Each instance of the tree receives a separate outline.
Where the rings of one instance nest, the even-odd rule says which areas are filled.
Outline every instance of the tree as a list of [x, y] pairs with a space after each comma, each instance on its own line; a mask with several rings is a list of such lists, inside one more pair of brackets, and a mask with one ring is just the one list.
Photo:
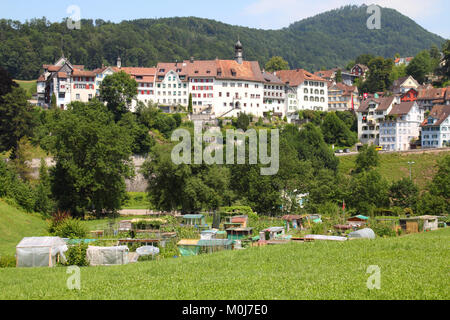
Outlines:
[[449, 182], [450, 180], [450, 156], [448, 155], [438, 162], [438, 169], [436, 174], [431, 184], [430, 189], [430, 193], [434, 196], [439, 197], [444, 200], [447, 206], [447, 212], [450, 212], [450, 186]]
[[118, 123], [118, 125], [126, 129], [133, 138], [132, 149], [132, 153], [136, 155], [145, 155], [149, 153], [151, 148], [154, 146], [155, 142], [151, 135], [149, 133], [149, 129], [144, 125], [138, 122], [136, 115], [129, 112], [124, 114], [121, 119]]
[[353, 176], [349, 186], [348, 198], [346, 199], [346, 203], [353, 209], [355, 209], [362, 214], [371, 214], [374, 208], [378, 208], [387, 207], [389, 204], [389, 187], [387, 181], [381, 177], [381, 175], [375, 170], [371, 170], [369, 171], [363, 171], [360, 173]]
[[101, 100], [107, 103], [107, 107], [114, 114], [116, 122], [117, 120], [118, 122], [124, 113], [128, 112], [133, 99], [135, 99], [137, 95], [138, 86], [137, 82], [126, 73], [122, 71], [106, 77], [105, 78], [100, 87], [100, 94]]
[[410, 63], [406, 68], [406, 72], [420, 83], [424, 83], [428, 74], [433, 71], [432, 60], [430, 54], [428, 50], [424, 50], [417, 55]]
[[416, 204], [419, 193], [417, 186], [408, 178], [403, 179], [393, 183], [390, 188], [389, 193], [390, 191], [390, 197], [392, 205], [396, 207], [407, 208], [414, 208]]
[[355, 133], [352, 133], [349, 128], [334, 112], [329, 112], [326, 116], [321, 126], [322, 132], [326, 143], [341, 146], [345, 146], [350, 147], [356, 144], [357, 140]]
[[11, 92], [13, 88], [14, 88], [18, 87], [17, 83], [15, 83], [9, 73], [4, 69], [0, 67], [0, 104], [1, 102], [1, 97]]
[[1, 97], [0, 102], [0, 151], [8, 151], [12, 149], [11, 158], [15, 158], [18, 145], [19, 142], [23, 137], [32, 135], [34, 126], [33, 107], [28, 103], [25, 91], [23, 89], [14, 87], [11, 92]]
[[442, 51], [444, 56], [443, 58], [443, 62], [442, 73], [447, 77], [445, 78], [450, 79], [450, 40], [448, 40], [443, 44], [443, 48]]
[[248, 115], [244, 113], [240, 113], [237, 119], [236, 126], [238, 129], [242, 129], [243, 131], [247, 131], [248, 128], [250, 124], [250, 119]]
[[265, 68], [266, 71], [272, 73], [278, 71], [285, 70], [289, 70], [289, 63], [279, 56], [274, 56], [266, 63]]
[[56, 96], [57, 95], [53, 94], [51, 96], [51, 107], [52, 109], [56, 109], [57, 107], [57, 101]]
[[336, 83], [342, 83], [343, 79], [342, 76], [342, 72], [340, 68], [336, 73], [336, 80], [335, 78]]
[[364, 145], [361, 149], [357, 157], [356, 162], [356, 166], [354, 172], [356, 174], [367, 171], [371, 171], [374, 168], [378, 167], [380, 161], [378, 151], [376, 150], [376, 146], [372, 145], [371, 146], [367, 145]]
[[189, 114], [191, 114], [192, 116], [193, 112], [193, 102], [192, 93], [189, 94], [188, 110]]
[[376, 92], [383, 92], [387, 90], [391, 87], [392, 83], [391, 75], [394, 64], [393, 59], [385, 59], [382, 57], [378, 57], [370, 60], [368, 64], [369, 72], [367, 80], [362, 83], [360, 87], [360, 91], [363, 92], [375, 93]]
[[39, 183], [36, 188], [36, 194], [35, 211], [43, 214], [47, 216], [51, 215], [54, 209], [55, 205], [54, 201], [52, 200], [51, 187], [51, 182], [49, 174], [47, 165], [46, 164], [45, 159], [41, 159], [39, 171]]
[[101, 102], [94, 100], [87, 104], [78, 102], [69, 105], [68, 110], [60, 114], [52, 125], [52, 138], [51, 151], [54, 156], [55, 166], [51, 169], [52, 191], [59, 209], [63, 211], [69, 211], [75, 216], [83, 216], [87, 211], [99, 215], [105, 213], [114, 213], [119, 210], [127, 196], [126, 191], [125, 178], [131, 178], [134, 174], [133, 166], [130, 159], [133, 139], [126, 128], [115, 123], [114, 116]]

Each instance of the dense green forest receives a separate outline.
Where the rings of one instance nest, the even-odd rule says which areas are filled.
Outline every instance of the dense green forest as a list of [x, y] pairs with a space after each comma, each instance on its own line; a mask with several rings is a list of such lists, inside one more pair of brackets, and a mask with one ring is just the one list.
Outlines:
[[43, 64], [53, 63], [63, 53], [75, 64], [82, 64], [91, 69], [101, 66], [114, 64], [119, 54], [125, 66], [153, 66], [160, 61], [171, 61], [187, 59], [193, 56], [197, 59], [233, 58], [233, 45], [239, 36], [244, 45], [245, 59], [258, 61], [263, 65], [273, 56], [281, 56], [288, 61], [291, 68], [304, 68], [312, 71], [339, 66], [343, 67], [356, 56], [366, 53], [387, 57], [392, 57], [397, 53], [403, 56], [414, 56], [422, 50], [428, 49], [434, 44], [440, 48], [445, 39], [427, 31], [410, 19], [392, 9], [382, 8], [382, 28], [378, 30], [369, 30], [365, 24], [369, 16], [366, 12], [367, 7], [363, 5], [342, 7], [295, 23], [288, 27], [280, 30], [264, 30], [230, 25], [212, 20], [191, 17], [183, 18], [145, 19], [115, 23], [99, 20], [82, 20], [81, 30], [70, 30], [65, 22], [53, 23], [44, 18], [31, 20], [24, 23], [11, 20], [0, 20], [0, 66], [8, 70], [15, 79], [36, 79]]

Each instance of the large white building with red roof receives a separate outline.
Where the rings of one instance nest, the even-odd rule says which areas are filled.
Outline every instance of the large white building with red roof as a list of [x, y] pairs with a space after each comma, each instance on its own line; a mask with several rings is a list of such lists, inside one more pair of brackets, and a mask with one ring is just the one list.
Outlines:
[[328, 111], [328, 96], [326, 80], [320, 77], [301, 69], [282, 71], [273, 74], [262, 71], [257, 61], [244, 61], [242, 44], [238, 41], [235, 46], [235, 60], [197, 60], [193, 58], [180, 62], [159, 63], [153, 68], [123, 67], [119, 57], [116, 66], [104, 67], [90, 71], [81, 66], [75, 66], [63, 57], [53, 65], [43, 65], [44, 72], [38, 81], [38, 89], [39, 105], [50, 106], [52, 96], [56, 97], [58, 107], [65, 109], [72, 101], [87, 102], [100, 94], [100, 87], [103, 79], [109, 75], [122, 71], [134, 78], [138, 84], [137, 96], [131, 107], [134, 112], [138, 101], [147, 104], [151, 102], [170, 112], [187, 109], [191, 95], [193, 114], [207, 114], [217, 118], [226, 117], [235, 117], [242, 113], [259, 117], [270, 114], [281, 117], [297, 114], [298, 110]]

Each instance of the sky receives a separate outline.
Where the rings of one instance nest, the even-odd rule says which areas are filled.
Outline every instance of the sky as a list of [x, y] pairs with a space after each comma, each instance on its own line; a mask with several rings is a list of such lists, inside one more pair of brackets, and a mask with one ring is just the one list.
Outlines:
[[0, 0], [0, 18], [24, 21], [28, 19], [46, 16], [51, 22], [60, 21], [66, 17], [70, 17], [73, 11], [68, 12], [68, 8], [74, 5], [80, 9], [80, 16], [84, 19], [101, 19], [117, 22], [142, 18], [152, 18], [188, 16], [193, 16], [212, 19], [235, 25], [266, 29], [279, 29], [288, 26], [292, 23], [311, 16], [349, 4], [375, 4], [395, 9], [414, 20], [424, 28], [445, 38], [450, 39], [450, 0], [370, 0], [366, 1], [354, 0], [206, 0], [171, 0], [167, 1], [155, 0], [45, 0]]

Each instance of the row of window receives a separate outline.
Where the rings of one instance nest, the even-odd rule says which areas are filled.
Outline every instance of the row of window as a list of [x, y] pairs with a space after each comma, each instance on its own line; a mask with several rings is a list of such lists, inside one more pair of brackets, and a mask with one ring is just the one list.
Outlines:
[[157, 88], [167, 88], [165, 87], [170, 88], [180, 88], [184, 87], [182, 88], [187, 88], [187, 84], [186, 83], [184, 84], [179, 83], [178, 85], [176, 84], [168, 84], [166, 87], [166, 84], [162, 83], [164, 84], [158, 83], [157, 86]]
[[94, 89], [94, 85], [92, 84], [74, 84], [74, 87], [72, 88], [77, 89]]
[[323, 98], [323, 97], [319, 99], [319, 97], [312, 97], [308, 98], [306, 95], [304, 98], [304, 101], [317, 102], [325, 102], [325, 98]]
[[310, 94], [308, 93], [315, 94], [319, 94], [324, 95], [325, 93], [325, 91], [324, 90], [320, 90], [320, 91], [317, 89], [313, 90], [315, 89], [308, 90], [306, 87], [304, 90], [305, 95], [306, 94]]
[[325, 84], [322, 82], [321, 82], [305, 81], [304, 84], [306, 86], [310, 85], [308, 86], [324, 87]]
[[[249, 88], [249, 84], [247, 83], [243, 84], [241, 83], [237, 83], [237, 86], [236, 83], [231, 83], [223, 82], [222, 85], [224, 87], [228, 87], [228, 85], [231, 87], [237, 87], [235, 86], [240, 87]], [[258, 89], [260, 85], [256, 84], [254, 86], [255, 89]]]
[[264, 89], [275, 90], [284, 90], [284, 87], [282, 86], [266, 85], [264, 85]]

